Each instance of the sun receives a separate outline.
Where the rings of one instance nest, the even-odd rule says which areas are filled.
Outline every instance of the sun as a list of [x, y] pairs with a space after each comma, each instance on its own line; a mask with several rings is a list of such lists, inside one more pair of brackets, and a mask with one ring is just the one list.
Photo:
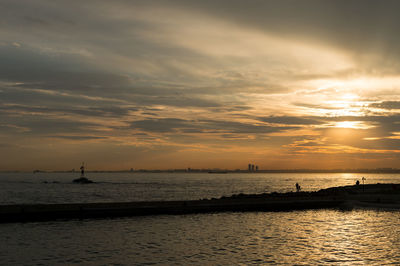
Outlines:
[[340, 122], [336, 122], [334, 126], [334, 127], [339, 128], [350, 128], [357, 129], [361, 127], [359, 126], [361, 126], [359, 121], [342, 121]]

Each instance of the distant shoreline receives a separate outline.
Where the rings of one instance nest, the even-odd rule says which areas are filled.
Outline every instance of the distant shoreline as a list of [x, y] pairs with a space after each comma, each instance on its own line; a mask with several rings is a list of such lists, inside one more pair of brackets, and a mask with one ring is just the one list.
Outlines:
[[[163, 169], [159, 170], [155, 169], [119, 170], [97, 170], [85, 171], [88, 173], [207, 173], [211, 174], [218, 173], [358, 173], [362, 174], [373, 173], [400, 173], [400, 169], [394, 168], [387, 168], [365, 169], [276, 169], [251, 171], [239, 169], [232, 170], [228, 169], [210, 169], [169, 169], [165, 170]], [[37, 170], [29, 171], [7, 170], [0, 171], [0, 173], [79, 173], [79, 171], [65, 170]]]

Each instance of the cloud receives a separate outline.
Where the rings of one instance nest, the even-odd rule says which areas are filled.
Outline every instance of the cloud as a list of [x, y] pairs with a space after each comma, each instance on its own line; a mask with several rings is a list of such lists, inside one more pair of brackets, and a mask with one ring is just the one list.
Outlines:
[[227, 2], [221, 1], [217, 3], [210, 1], [180, 1], [181, 6], [190, 7], [201, 12], [206, 12], [237, 24], [270, 32], [290, 38], [303, 39], [332, 44], [344, 49], [350, 50], [356, 54], [361, 52], [369, 54], [378, 53], [393, 62], [388, 55], [400, 55], [396, 44], [398, 40], [397, 33], [400, 23], [396, 18], [396, 11], [400, 6], [400, 2], [393, 0], [385, 1], [385, 5], [372, 0], [362, 1], [357, 0], [321, 1], [315, 0], [297, 1], [293, 0], [275, 1], [254, 1], [250, 3], [237, 0]]
[[385, 109], [391, 110], [400, 109], [400, 101], [382, 101], [384, 102], [370, 104], [369, 106], [371, 107]]
[[193, 128], [193, 127], [189, 121], [181, 119], [173, 118], [166, 118], [162, 119], [153, 119], [141, 120], [132, 122], [131, 127], [135, 129], [139, 129], [151, 132], [160, 132], [162, 133], [167, 132], [171, 132], [176, 131], [180, 129], [189, 129]]
[[94, 140], [105, 139], [105, 137], [93, 136], [89, 136], [71, 135], [64, 135], [66, 136], [58, 135], [55, 135], [51, 136], [46, 136], [49, 138], [63, 139], [72, 140], [85, 141], [90, 140]]
[[131, 124], [132, 128], [139, 129], [151, 132], [163, 132], [161, 133], [170, 132], [193, 133], [206, 133], [204, 134], [221, 133], [246, 134], [263, 134], [297, 128], [295, 127], [275, 127], [264, 125], [260, 125], [249, 123], [230, 121], [206, 120], [186, 120], [174, 118], [166, 118], [162, 119], [151, 119], [135, 121]]
[[258, 119], [261, 121], [271, 123], [289, 125], [318, 125], [324, 123], [324, 120], [328, 119], [327, 118], [319, 117], [310, 117], [290, 116], [270, 116], [268, 117], [259, 117]]
[[[86, 144], [100, 154], [112, 149], [117, 155], [122, 146], [142, 147], [129, 150], [142, 154], [147, 148], [165, 159], [171, 151], [183, 153], [173, 158], [196, 158], [205, 163], [209, 157], [202, 158], [188, 151], [203, 150], [236, 162], [246, 158], [271, 158], [270, 153], [283, 162], [296, 161], [292, 155], [294, 150], [334, 154], [350, 152], [367, 156], [387, 150], [389, 155], [398, 146], [399, 116], [400, 57], [397, 12], [400, 2], [389, 0], [382, 4], [372, 0], [302, 1], [291, 0], [273, 1], [196, 1], [188, 0], [162, 1], [89, 0], [81, 3], [68, 1], [21, 1], [3, 0], [0, 4], [0, 114], [1, 124], [0, 143], [15, 142], [18, 147], [27, 147], [48, 152], [51, 145]], [[384, 160], [371, 155], [371, 160]]]
[[35, 114], [47, 116], [52, 115], [75, 115], [99, 117], [122, 117], [126, 115], [131, 111], [137, 111], [138, 109], [130, 107], [109, 106], [93, 107], [80, 107], [74, 106], [70, 108], [62, 107], [46, 107], [40, 106], [18, 105], [0, 105], [0, 109], [9, 113], [19, 114], [17, 113], [26, 114]]

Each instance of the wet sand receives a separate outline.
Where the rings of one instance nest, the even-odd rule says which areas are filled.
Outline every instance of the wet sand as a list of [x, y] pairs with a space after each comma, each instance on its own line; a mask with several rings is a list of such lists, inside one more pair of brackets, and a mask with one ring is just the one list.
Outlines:
[[240, 194], [222, 198], [185, 201], [132, 202], [102, 203], [53, 204], [0, 205], [0, 223], [15, 222], [45, 221], [59, 219], [78, 219], [152, 215], [169, 214], [180, 214], [226, 212], [267, 211], [284, 211], [329, 208], [348, 209], [357, 208], [400, 209], [400, 184], [371, 184], [363, 186], [350, 186], [329, 188], [313, 192], [268, 193], [253, 195]]

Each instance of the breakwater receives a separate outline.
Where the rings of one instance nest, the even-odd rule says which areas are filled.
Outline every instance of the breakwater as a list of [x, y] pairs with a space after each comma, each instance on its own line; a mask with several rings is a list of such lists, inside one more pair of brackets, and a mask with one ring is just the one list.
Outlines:
[[399, 207], [400, 197], [400, 185], [394, 184], [373, 184], [375, 185], [337, 187], [311, 192], [267, 193], [255, 195], [248, 195], [242, 194], [214, 199], [210, 199], [183, 201], [126, 202], [108, 203], [85, 203], [63, 204], [40, 204], [0, 205], [0, 223], [17, 222], [42, 221], [60, 219], [75, 219], [98, 218], [169, 214], [181, 214], [223, 212], [269, 211], [283, 211], [313, 209], [330, 208], [347, 208], [358, 202], [365, 206], [377, 206], [391, 206], [395, 208]]

